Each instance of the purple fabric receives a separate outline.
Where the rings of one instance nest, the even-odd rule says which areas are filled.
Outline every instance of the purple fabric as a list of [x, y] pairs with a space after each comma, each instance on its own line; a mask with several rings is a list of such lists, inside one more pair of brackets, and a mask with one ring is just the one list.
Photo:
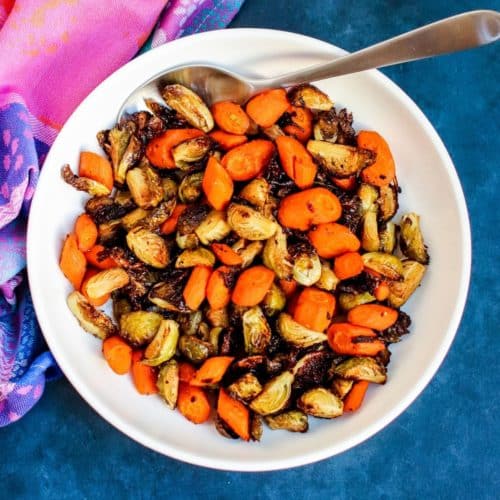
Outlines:
[[[17, 91], [27, 85], [21, 81], [6, 86], [0, 78], [0, 427], [16, 421], [32, 408], [42, 395], [46, 381], [59, 376], [59, 370], [51, 354], [46, 350], [35, 315], [24, 270], [26, 263], [26, 222], [30, 204], [43, 161], [59, 129], [58, 124], [41, 114], [41, 109], [52, 110], [47, 88], [40, 88], [38, 93], [30, 91], [26, 99]], [[184, 35], [225, 27], [238, 11], [244, 0], [164, 0], [164, 9], [157, 21], [158, 3], [141, 2], [140, 9], [133, 13], [123, 7], [131, 5], [130, 1], [112, 0], [107, 14], [112, 20], [114, 15], [139, 17], [127, 21], [143, 31], [129, 34], [144, 42], [144, 29], [149, 34], [157, 23], [150, 41], [145, 47], [156, 46]], [[30, 15], [29, 9], [33, 9], [32, 17], [50, 14], [49, 10], [41, 11], [43, 2], [15, 1], [0, 0], [0, 53], [11, 55], [8, 41], [13, 29], [19, 29], [19, 19]], [[98, 82], [84, 81], [74, 86], [79, 88], [67, 90], [66, 107], [57, 110], [58, 116], [68, 117], [78, 103], [80, 96], [87, 94]], [[119, 51], [115, 48], [115, 59], [99, 71], [109, 74], [124, 63], [125, 48]], [[64, 33], [63, 43], [71, 45], [73, 39], [71, 31], [81, 31], [81, 26], [68, 19], [67, 29]], [[64, 77], [59, 74], [53, 74], [50, 89], [63, 85]], [[102, 3], [98, 0], [87, 0], [85, 7], [88, 11], [95, 7], [94, 14]], [[5, 61], [9, 58], [4, 56], [0, 61], [0, 75], [9, 71]], [[23, 27], [37, 35], [37, 30], [48, 30], [48, 25], [38, 27], [34, 26]], [[47, 59], [55, 53], [50, 47], [46, 47]], [[92, 17], [90, 12], [87, 24], [92, 27]], [[150, 17], [153, 24], [147, 27]], [[117, 45], [117, 39], [109, 41]], [[47, 9], [53, 4], [46, 2]], [[11, 16], [16, 19], [9, 24]]]

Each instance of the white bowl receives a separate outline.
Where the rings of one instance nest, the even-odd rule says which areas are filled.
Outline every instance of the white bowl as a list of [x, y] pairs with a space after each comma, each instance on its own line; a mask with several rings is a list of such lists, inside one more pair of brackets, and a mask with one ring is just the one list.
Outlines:
[[333, 421], [314, 419], [308, 434], [298, 434], [266, 430], [260, 444], [223, 439], [210, 423], [195, 427], [177, 412], [170, 411], [159, 397], [138, 395], [128, 376], [114, 376], [102, 358], [100, 342], [82, 331], [64, 302], [72, 289], [57, 266], [62, 239], [71, 230], [75, 218], [82, 210], [86, 196], [67, 186], [60, 178], [60, 167], [67, 162], [76, 167], [80, 149], [100, 151], [95, 138], [96, 131], [112, 126], [118, 109], [131, 90], [161, 70], [188, 62], [211, 62], [253, 75], [269, 76], [328, 60], [343, 54], [342, 50], [320, 41], [292, 33], [255, 29], [236, 29], [200, 34], [169, 43], [135, 59], [110, 76], [87, 97], [66, 123], [46, 159], [32, 205], [28, 231], [28, 272], [37, 316], [48, 344], [64, 373], [83, 398], [104, 418], [127, 435], [151, 449], [186, 462], [221, 469], [247, 471], [273, 470], [302, 465], [333, 456], [364, 441], [387, 425], [409, 406], [429, 382], [446, 355], [459, 324], [467, 293], [471, 258], [469, 222], [462, 190], [454, 167], [444, 146], [431, 124], [409, 97], [380, 72], [372, 71], [323, 81], [319, 85], [340, 106], [345, 106], [354, 113], [356, 130], [362, 127], [377, 130], [388, 140], [396, 161], [398, 177], [402, 190], [400, 211], [413, 210], [421, 215], [423, 231], [429, 246], [431, 262], [423, 284], [404, 309], [413, 317], [411, 333], [394, 347], [386, 385], [371, 386], [361, 410]]

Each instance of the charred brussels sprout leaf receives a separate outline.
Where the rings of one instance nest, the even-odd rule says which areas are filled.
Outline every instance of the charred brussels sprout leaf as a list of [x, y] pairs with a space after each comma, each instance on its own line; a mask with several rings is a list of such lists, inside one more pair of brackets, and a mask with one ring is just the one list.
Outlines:
[[159, 371], [157, 382], [157, 386], [160, 394], [171, 409], [175, 409], [178, 395], [179, 379], [179, 367], [177, 361], [172, 359], [164, 364]]
[[308, 431], [308, 418], [306, 414], [299, 410], [291, 410], [286, 412], [272, 416], [266, 416], [264, 419], [269, 428], [273, 430], [286, 430], [290, 432], [299, 432], [303, 433]]
[[350, 380], [366, 380], [366, 381], [380, 384], [384, 384], [386, 380], [386, 368], [378, 364], [376, 360], [370, 357], [352, 357], [338, 365], [335, 369], [335, 374], [343, 378]]
[[257, 413], [264, 416], [278, 413], [286, 407], [291, 397], [291, 388], [294, 378], [293, 373], [286, 371], [276, 377], [270, 380], [264, 387], [262, 391], [250, 404], [250, 408]]
[[222, 308], [220, 309], [208, 309], [205, 313], [206, 318], [212, 327], [216, 327], [227, 328], [229, 325], [229, 317], [228, 313], [227, 308]]
[[173, 320], [166, 319], [161, 322], [155, 336], [144, 352], [145, 357], [144, 364], [152, 366], [157, 366], [171, 359], [175, 354], [179, 337], [179, 324]]
[[344, 293], [339, 294], [339, 305], [344, 311], [348, 311], [359, 305], [366, 304], [372, 302], [376, 300], [375, 296], [368, 292], [352, 293]]
[[400, 224], [400, 244], [401, 250], [405, 256], [422, 264], [429, 264], [429, 256], [424, 241], [420, 227], [420, 217], [414, 213], [403, 214]]
[[343, 405], [342, 400], [335, 395], [330, 391], [322, 387], [318, 387], [305, 392], [297, 401], [297, 406], [307, 414], [316, 417], [329, 419], [338, 417], [343, 414]]
[[183, 274], [181, 275], [173, 275], [168, 281], [156, 283], [151, 289], [148, 295], [148, 299], [154, 304], [163, 309], [174, 312], [181, 312], [186, 313], [190, 311], [184, 303], [182, 297], [182, 291], [187, 274]]
[[263, 421], [261, 416], [257, 414], [252, 414], [250, 424], [250, 436], [252, 441], [260, 441], [261, 438], [263, 433]]
[[160, 314], [152, 312], [142, 311], [135, 311], [122, 314], [120, 318], [120, 335], [134, 346], [143, 346], [152, 340], [156, 334], [163, 318]]
[[179, 315], [178, 322], [181, 330], [183, 334], [188, 335], [194, 335], [196, 334], [201, 323], [203, 319], [203, 315], [201, 311], [197, 311], [192, 313], [188, 314]]

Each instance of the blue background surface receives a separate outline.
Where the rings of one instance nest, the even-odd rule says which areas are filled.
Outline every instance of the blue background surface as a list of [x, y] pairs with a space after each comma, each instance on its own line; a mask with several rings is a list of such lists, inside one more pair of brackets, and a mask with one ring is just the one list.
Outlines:
[[[0, 430], [0, 486], [9, 498], [108, 498], [113, 495], [125, 498], [149, 498], [155, 496], [175, 498], [234, 498], [243, 495], [252, 498], [413, 498], [499, 498], [500, 441], [499, 432], [498, 306], [500, 302], [498, 217], [500, 92], [500, 44], [479, 50], [390, 68], [383, 71], [414, 99], [437, 129], [452, 156], [462, 182], [471, 216], [473, 247], [472, 279], [467, 307], [455, 341], [439, 372], [418, 400], [393, 423], [368, 441], [341, 455], [319, 463], [287, 471], [252, 474], [213, 471], [181, 463], [152, 452], [124, 436], [97, 415], [65, 380], [49, 384], [42, 400], [22, 421]], [[231, 26], [238, 27], [264, 27], [298, 32], [325, 40], [351, 51], [442, 17], [477, 8], [500, 9], [500, 1], [452, 1], [350, 0], [248, 0]]]

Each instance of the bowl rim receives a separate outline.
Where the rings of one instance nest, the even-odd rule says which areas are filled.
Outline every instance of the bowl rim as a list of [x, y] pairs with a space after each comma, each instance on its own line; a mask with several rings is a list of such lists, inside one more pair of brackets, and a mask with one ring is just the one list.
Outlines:
[[[460, 288], [457, 293], [457, 300], [441, 345], [418, 382], [390, 411], [354, 436], [345, 439], [343, 443], [262, 464], [248, 463], [237, 463], [229, 459], [220, 459], [216, 457], [208, 459], [155, 440], [100, 403], [86, 387], [80, 384], [63, 352], [44, 334], [45, 339], [60, 368], [74, 388], [91, 407], [105, 420], [133, 440], [163, 455], [191, 464], [219, 470], [250, 472], [280, 470], [309, 464], [332, 457], [350, 449], [370, 438], [392, 422], [408, 408], [419, 396], [437, 372], [448, 352], [458, 329], [465, 308], [470, 280], [471, 266], [471, 234], [469, 217], [462, 187], [458, 175], [451, 158], [442, 140], [433, 126], [414, 101], [392, 80], [377, 70], [369, 70], [370, 75], [388, 88], [394, 98], [398, 100], [413, 114], [430, 138], [449, 176], [455, 200], [458, 206], [462, 232], [461, 242], [463, 251]], [[348, 52], [332, 44], [309, 36], [287, 31], [257, 28], [231, 28], [194, 34], [165, 44], [140, 55], [114, 71], [90, 93], [75, 109], [67, 121], [82, 107], [90, 95], [97, 91], [103, 83], [120, 77], [122, 73], [162, 50], [171, 50], [172, 44], [181, 45], [192, 39], [234, 38], [239, 33], [249, 36], [270, 36], [286, 40], [293, 36], [340, 55]], [[36, 282], [35, 273], [31, 264], [35, 260], [34, 255], [35, 250], [31, 234], [33, 217], [30, 210], [27, 228], [27, 261], [28, 279], [30, 284]], [[50, 323], [36, 294], [32, 295], [35, 310], [42, 332], [50, 329]], [[50, 161], [51, 150], [45, 159]], [[37, 199], [37, 189], [32, 203]]]

